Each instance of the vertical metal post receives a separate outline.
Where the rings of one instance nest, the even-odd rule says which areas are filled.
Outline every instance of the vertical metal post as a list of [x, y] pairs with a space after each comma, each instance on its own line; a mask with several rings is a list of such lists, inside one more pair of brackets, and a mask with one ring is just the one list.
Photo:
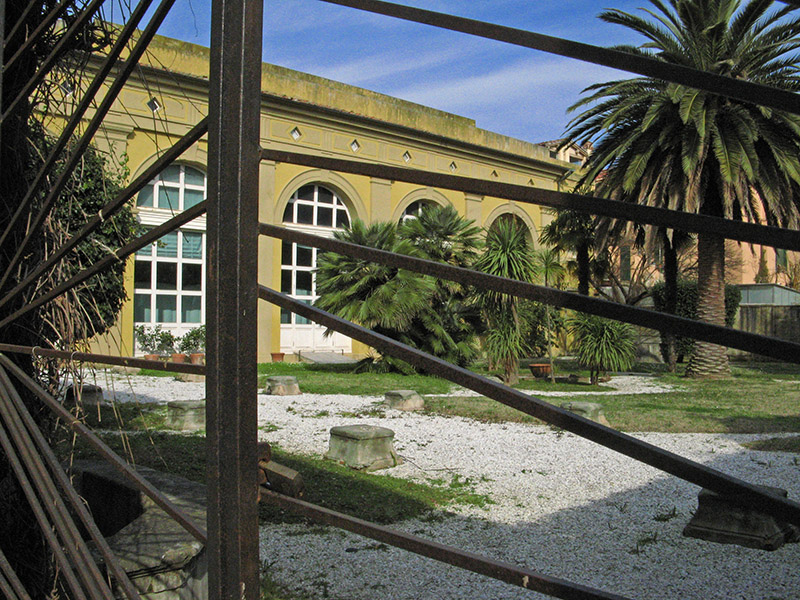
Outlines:
[[257, 446], [257, 229], [261, 61], [263, 0], [213, 0], [212, 19], [209, 108], [209, 146], [207, 324], [208, 329], [207, 404], [209, 598], [218, 599], [258, 599]]

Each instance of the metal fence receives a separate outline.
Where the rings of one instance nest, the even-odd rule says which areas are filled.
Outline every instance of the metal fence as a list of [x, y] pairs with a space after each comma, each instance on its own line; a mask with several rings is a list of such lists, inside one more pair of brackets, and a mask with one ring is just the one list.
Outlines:
[[[50, 259], [20, 281], [14, 280], [14, 268], [60, 193], [61, 179], [48, 193], [0, 282], [2, 307], [35, 284], [40, 275], [62, 260], [159, 172], [207, 132], [209, 143], [209, 200], [186, 211], [63, 284], [44, 291], [0, 322], [0, 329], [207, 211], [209, 263], [207, 285], [208, 367], [155, 363], [136, 359], [67, 352], [0, 343], [0, 442], [34, 511], [68, 588], [76, 598], [110, 598], [111, 586], [97, 570], [70, 511], [74, 511], [102, 553], [119, 590], [131, 598], [139, 597], [104, 541], [18, 395], [18, 385], [26, 388], [202, 543], [207, 543], [210, 598], [255, 598], [258, 594], [257, 450], [256, 311], [258, 299], [275, 304], [432, 373], [682, 479], [723, 494], [787, 522], [800, 526], [800, 504], [502, 385], [257, 284], [258, 236], [269, 236], [522, 297], [800, 364], [800, 344], [728, 329], [642, 309], [391, 253], [258, 223], [258, 166], [263, 159], [415, 183], [700, 233], [714, 232], [726, 238], [800, 251], [800, 236], [796, 231], [616, 202], [589, 196], [543, 190], [464, 177], [259, 148], [262, 0], [213, 0], [209, 116], [132, 183]], [[37, 357], [155, 368], [206, 375], [207, 405], [208, 533], [197, 527], [5, 355], [26, 353]], [[562, 39], [375, 0], [319, 0], [639, 73], [800, 115], [800, 99], [796, 94]], [[260, 497], [320, 522], [340, 527], [428, 557], [559, 598], [621, 598], [611, 594], [382, 527], [263, 489]], [[166, 0], [158, 7], [94, 114], [79, 143], [85, 150], [172, 3]], [[85, 92], [85, 112], [150, 3], [144, 0], [131, 16], [96, 80]], [[9, 58], [0, 52], [1, 74], [25, 53], [71, 2], [64, 0]], [[0, 591], [10, 598], [28, 598], [6, 558], [0, 554]], [[48, 160], [13, 215], [12, 223], [21, 218], [53, 167]], [[31, 88], [3, 105], [2, 120], [8, 118]], [[61, 139], [65, 145], [85, 113], [80, 112], [67, 124]], [[88, 20], [103, 0], [94, 0], [79, 15]], [[36, 78], [40, 82], [53, 66], [45, 59]], [[8, 37], [20, 35], [12, 23]]]

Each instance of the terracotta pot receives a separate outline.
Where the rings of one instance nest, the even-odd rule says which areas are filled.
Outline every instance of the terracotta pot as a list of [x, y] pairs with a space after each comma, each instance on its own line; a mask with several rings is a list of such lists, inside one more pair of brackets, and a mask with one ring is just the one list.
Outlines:
[[190, 363], [197, 365], [205, 365], [205, 353], [190, 353]]
[[272, 362], [282, 362], [284, 361], [285, 353], [281, 352], [272, 352], [271, 355]]
[[176, 363], [182, 363], [186, 362], [186, 355], [182, 353], [172, 353], [171, 356], [170, 361]]
[[160, 355], [156, 354], [145, 354], [144, 357], [145, 360], [157, 361], [161, 359]]
[[549, 363], [532, 363], [534, 364], [529, 364], [529, 368], [532, 374], [536, 377], [545, 377], [551, 374], [551, 367]]

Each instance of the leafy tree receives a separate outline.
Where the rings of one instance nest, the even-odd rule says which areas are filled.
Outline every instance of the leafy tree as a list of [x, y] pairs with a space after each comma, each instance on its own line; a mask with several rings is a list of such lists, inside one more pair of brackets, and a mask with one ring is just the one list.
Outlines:
[[[486, 351], [491, 364], [502, 369], [504, 382], [509, 385], [519, 382], [519, 358], [528, 350], [524, 325], [519, 313], [519, 300], [514, 296], [491, 290], [481, 292], [481, 301], [489, 328], [486, 340]], [[523, 226], [511, 219], [498, 219], [487, 232], [484, 251], [474, 265], [476, 270], [506, 278], [524, 281], [531, 281], [535, 270], [534, 257]]]
[[[568, 134], [571, 139], [596, 139], [595, 148], [587, 163], [582, 183], [593, 182], [604, 169], [607, 173], [597, 184], [598, 194], [626, 201], [714, 216], [795, 227], [800, 221], [797, 202], [800, 180], [800, 117], [647, 77], [641, 77], [592, 85], [588, 96], [574, 105], [571, 110], [587, 107], [571, 122]], [[618, 49], [642, 56], [793, 91], [800, 89], [795, 57], [789, 54], [798, 47], [800, 24], [789, 6], [770, 12], [771, 0], [672, 0], [667, 4], [653, 0], [649, 20], [614, 9], [601, 13], [601, 19], [639, 32], [649, 40], [640, 47], [623, 46]], [[699, 316], [703, 321], [724, 325], [724, 238], [714, 234], [698, 235]], [[725, 347], [698, 341], [687, 372], [695, 376], [718, 376], [730, 373]]]
[[592, 384], [597, 384], [601, 376], [609, 370], [618, 371], [626, 370], [633, 364], [635, 357], [635, 333], [633, 327], [626, 323], [606, 319], [593, 315], [578, 313], [569, 321], [570, 331], [574, 336], [577, 347], [577, 356], [580, 363], [590, 369], [590, 380]]

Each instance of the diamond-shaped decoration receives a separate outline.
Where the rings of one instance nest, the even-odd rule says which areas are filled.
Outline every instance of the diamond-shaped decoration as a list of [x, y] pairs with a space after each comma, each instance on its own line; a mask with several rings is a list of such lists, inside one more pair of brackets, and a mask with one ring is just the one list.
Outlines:
[[455, 172], [457, 171], [458, 167], [454, 161], [450, 163], [449, 167], [450, 171], [454, 173]]
[[361, 147], [361, 146], [356, 138], [351, 142], [350, 147], [351, 151], [355, 153], [359, 151]]
[[491, 176], [497, 178], [499, 177], [498, 171], [494, 170], [491, 172]]
[[302, 132], [296, 127], [295, 127], [291, 130], [290, 134], [292, 138], [296, 141], [299, 140], [302, 135]]
[[155, 97], [151, 97], [151, 98], [146, 104], [150, 110], [154, 113], [159, 111], [162, 107], [161, 103]]
[[412, 160], [412, 158], [411, 154], [407, 151], [405, 151], [402, 157], [405, 162], [408, 163]]

